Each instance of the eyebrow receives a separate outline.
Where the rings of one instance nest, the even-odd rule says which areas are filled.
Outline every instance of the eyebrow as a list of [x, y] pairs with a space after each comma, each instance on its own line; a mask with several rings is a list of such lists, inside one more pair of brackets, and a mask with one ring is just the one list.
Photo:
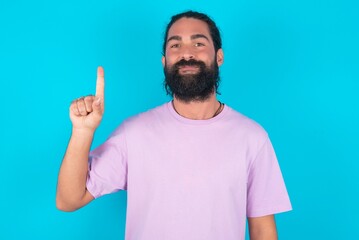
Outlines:
[[[203, 38], [207, 40], [208, 42], [209, 40], [210, 39], [206, 36], [202, 34], [195, 34], [191, 36], [191, 40], [194, 40], [199, 38]], [[174, 40], [181, 41], [182, 39], [183, 38], [177, 35], [173, 35], [175, 36], [170, 36], [172, 37], [168, 38], [167, 42], [172, 41], [170, 40]]]
[[204, 38], [208, 41], [209, 41], [208, 37], [202, 34], [196, 34], [191, 36], [191, 40], [197, 39], [200, 38]]

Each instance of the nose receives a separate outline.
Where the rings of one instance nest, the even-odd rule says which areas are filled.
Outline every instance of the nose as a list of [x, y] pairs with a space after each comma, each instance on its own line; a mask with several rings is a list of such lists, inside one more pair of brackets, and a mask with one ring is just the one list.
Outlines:
[[183, 48], [182, 46], [181, 59], [187, 60], [194, 59], [194, 55], [192, 50], [189, 48], [191, 47], [185, 46]]

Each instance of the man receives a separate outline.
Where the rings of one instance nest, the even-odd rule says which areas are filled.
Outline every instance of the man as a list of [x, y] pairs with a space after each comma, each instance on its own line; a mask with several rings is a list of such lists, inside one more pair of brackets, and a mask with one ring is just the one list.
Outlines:
[[214, 22], [205, 14], [190, 11], [173, 16], [167, 27], [164, 42], [162, 62], [164, 67], [166, 91], [173, 95], [173, 100], [158, 107], [128, 119], [119, 126], [104, 144], [89, 153], [94, 133], [101, 121], [104, 110], [104, 73], [102, 67], [98, 68], [96, 95], [84, 97], [73, 101], [70, 107], [70, 116], [73, 126], [71, 138], [60, 170], [56, 201], [57, 207], [64, 211], [73, 211], [85, 205], [94, 199], [106, 194], [120, 190], [127, 190], [128, 197], [126, 227], [126, 240], [233, 240], [244, 239], [246, 218], [248, 218], [251, 240], [266, 240], [277, 239], [277, 233], [273, 214], [291, 210], [291, 206], [274, 151], [266, 132], [256, 123], [218, 101], [216, 97], [219, 79], [218, 67], [222, 65], [224, 57], [219, 32]]

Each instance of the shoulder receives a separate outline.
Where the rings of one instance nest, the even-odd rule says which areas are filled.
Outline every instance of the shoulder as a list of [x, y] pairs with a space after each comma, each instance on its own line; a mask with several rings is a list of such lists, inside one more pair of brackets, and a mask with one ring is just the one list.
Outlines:
[[227, 113], [224, 119], [232, 130], [234, 134], [238, 134], [239, 135], [244, 139], [245, 139], [250, 142], [256, 142], [260, 145], [264, 143], [268, 138], [268, 134], [266, 130], [258, 122], [247, 116], [232, 108], [228, 106], [227, 107]]
[[124, 123], [128, 126], [132, 126], [132, 125], [137, 127], [142, 125], [146, 125], [156, 123], [167, 116], [167, 110], [168, 112], [167, 106], [167, 102], [163, 104], [145, 111], [137, 114], [125, 120]]
[[247, 132], [260, 134], [267, 135], [266, 131], [258, 122], [251, 118], [228, 106], [227, 105], [228, 111], [228, 113], [225, 119], [231, 123], [229, 124], [233, 124], [237, 126], [243, 131], [247, 131]]
[[149, 127], [153, 128], [155, 126], [160, 125], [164, 123], [168, 117], [168, 114], [167, 103], [158, 106], [137, 114], [126, 119], [121, 123], [113, 133], [115, 135], [119, 134], [124, 131], [129, 132], [127, 131], [135, 130], [137, 131], [142, 130]]

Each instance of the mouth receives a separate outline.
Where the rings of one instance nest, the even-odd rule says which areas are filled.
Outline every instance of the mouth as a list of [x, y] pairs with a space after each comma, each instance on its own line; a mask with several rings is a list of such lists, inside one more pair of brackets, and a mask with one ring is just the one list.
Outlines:
[[179, 67], [179, 73], [184, 74], [193, 74], [198, 72], [199, 71], [199, 67], [195, 66], [190, 66], [187, 65]]

